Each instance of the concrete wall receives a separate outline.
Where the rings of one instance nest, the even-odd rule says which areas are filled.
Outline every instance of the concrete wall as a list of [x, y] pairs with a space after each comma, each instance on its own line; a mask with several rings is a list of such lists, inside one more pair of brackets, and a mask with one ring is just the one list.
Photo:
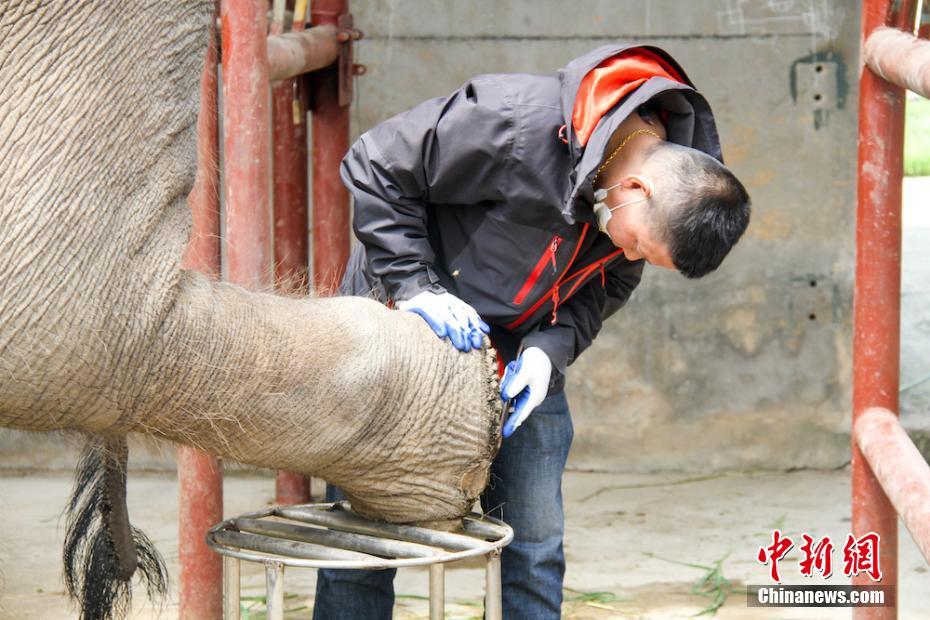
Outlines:
[[357, 50], [369, 73], [357, 81], [354, 134], [429, 97], [445, 95], [473, 74], [492, 72], [553, 72], [576, 56], [607, 42], [640, 42], [661, 46], [677, 57], [715, 109], [727, 161], [750, 190], [755, 207], [749, 232], [718, 272], [696, 283], [649, 267], [629, 305], [609, 322], [595, 344], [570, 370], [569, 393], [576, 431], [572, 460], [574, 467], [622, 470], [835, 467], [848, 460], [852, 273], [854, 246], [858, 8], [843, 0], [602, 0], [510, 2], [495, 0], [352, 0], [356, 23], [367, 35]]
[[[612, 470], [837, 467], [848, 459], [851, 319], [858, 28], [858, 4], [842, 0], [542, 0], [525, 1], [350, 0], [356, 23], [367, 35], [358, 47], [358, 61], [367, 65], [368, 74], [358, 79], [353, 119], [354, 135], [422, 100], [450, 92], [473, 74], [491, 72], [552, 72], [589, 49], [609, 42], [640, 42], [661, 46], [678, 58], [715, 109], [727, 160], [754, 196], [754, 215], [748, 234], [718, 273], [696, 282], [650, 268], [628, 306], [608, 323], [593, 347], [571, 368], [568, 392], [573, 407], [576, 437], [571, 461], [573, 467]], [[0, 430], [0, 467], [74, 467], [76, 442]], [[153, 448], [143, 440], [133, 450], [134, 467], [171, 467], [174, 450]]]

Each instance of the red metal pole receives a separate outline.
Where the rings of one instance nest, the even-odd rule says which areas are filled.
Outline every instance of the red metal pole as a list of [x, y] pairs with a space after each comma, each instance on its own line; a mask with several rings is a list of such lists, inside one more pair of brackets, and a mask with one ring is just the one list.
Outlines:
[[[904, 90], [883, 80], [863, 66], [860, 77], [859, 140], [856, 278], [854, 313], [853, 363], [854, 367], [853, 405], [853, 424], [869, 407], [882, 407], [896, 413], [898, 409], [899, 366], [901, 211], [904, 123]], [[897, 586], [897, 517], [895, 511], [853, 439], [852, 444], [852, 531], [857, 538], [871, 531], [878, 533], [881, 539], [883, 584]], [[862, 42], [866, 41], [875, 29], [893, 23], [892, 0], [865, 0], [862, 11]], [[853, 611], [853, 618], [888, 619], [896, 617], [896, 608], [860, 608]], [[871, 583], [867, 575], [852, 578], [855, 585]]]
[[[273, 188], [275, 285], [279, 291], [306, 295], [308, 287], [308, 263], [307, 156], [306, 111], [297, 78], [288, 78], [275, 83], [272, 89], [274, 184]], [[297, 504], [310, 502], [309, 478], [294, 472], [278, 471], [276, 478], [276, 503], [281, 504]], [[298, 2], [295, 12], [294, 32], [303, 31], [306, 2]], [[276, 19], [272, 25], [272, 35], [281, 35], [285, 25]]]
[[[349, 196], [339, 177], [339, 165], [349, 146], [349, 106], [339, 104], [339, 63], [314, 73], [313, 92], [314, 105], [312, 119], [313, 151], [312, 156], [313, 192], [312, 198], [313, 258], [313, 282], [315, 294], [330, 295], [336, 291], [347, 261], [349, 249]], [[313, 25], [339, 25], [339, 17], [348, 13], [348, 0], [313, 0], [311, 7], [311, 21]]]
[[[179, 447], [178, 452], [179, 503], [179, 619], [184, 620], [220, 620], [222, 613], [222, 558], [208, 548], [205, 542], [205, 532], [223, 518], [223, 477], [221, 461], [192, 447]], [[201, 84], [198, 124], [198, 168], [194, 186], [189, 198], [192, 215], [192, 235], [183, 260], [185, 268], [199, 271], [215, 278], [220, 272], [220, 237], [218, 187], [217, 80], [217, 53], [214, 33], [212, 29]]]
[[861, 451], [926, 560], [930, 563], [930, 466], [908, 436], [894, 413], [883, 408], [871, 408], [860, 414], [853, 429], [854, 438]]
[[267, 36], [266, 6], [263, 0], [223, 0], [221, 7], [223, 80], [224, 155], [227, 265], [228, 280], [253, 290], [271, 290], [273, 281], [271, 268], [270, 181], [270, 111], [266, 40]]

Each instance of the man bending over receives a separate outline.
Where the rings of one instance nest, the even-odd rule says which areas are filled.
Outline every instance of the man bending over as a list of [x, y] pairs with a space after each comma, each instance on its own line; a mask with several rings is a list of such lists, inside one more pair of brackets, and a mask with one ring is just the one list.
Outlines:
[[[564, 568], [561, 478], [574, 431], [563, 391], [567, 369], [596, 337], [604, 321], [623, 306], [640, 280], [645, 260], [696, 279], [716, 269], [746, 229], [751, 205], [745, 188], [724, 165], [711, 108], [670, 55], [657, 48], [605, 46], [575, 60], [555, 75], [484, 75], [473, 78], [449, 96], [431, 100], [382, 123], [360, 137], [347, 154], [341, 168], [342, 179], [354, 196], [356, 243], [343, 285], [343, 294], [377, 294], [397, 308], [418, 313], [439, 336], [464, 352], [480, 348], [487, 333], [503, 361], [502, 398], [514, 403], [481, 505], [513, 526], [515, 537], [502, 556], [504, 618], [537, 620], [560, 617]], [[316, 620], [390, 618], [393, 605], [393, 571], [319, 571], [315, 616]]]

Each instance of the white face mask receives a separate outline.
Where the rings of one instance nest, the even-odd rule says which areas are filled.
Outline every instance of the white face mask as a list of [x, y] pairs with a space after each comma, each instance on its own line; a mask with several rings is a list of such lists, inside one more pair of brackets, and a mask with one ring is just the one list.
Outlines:
[[648, 200], [649, 196], [645, 194], [643, 197], [628, 201], [612, 207], [608, 207], [605, 202], [609, 191], [621, 185], [621, 182], [609, 187], [596, 190], [594, 194], [595, 202], [593, 209], [597, 220], [599, 230], [609, 235], [607, 228], [607, 224], [612, 216], [612, 212], [621, 208]]

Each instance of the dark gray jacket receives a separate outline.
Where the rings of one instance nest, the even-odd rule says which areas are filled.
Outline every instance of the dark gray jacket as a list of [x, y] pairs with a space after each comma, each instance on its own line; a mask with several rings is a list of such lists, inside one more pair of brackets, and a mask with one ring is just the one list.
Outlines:
[[[586, 72], [628, 47], [604, 46], [571, 62], [558, 76], [506, 74], [476, 76], [450, 95], [425, 102], [382, 123], [361, 136], [344, 158], [340, 177], [354, 197], [354, 230], [362, 245], [355, 245], [342, 292], [362, 295], [378, 289], [389, 299], [406, 300], [425, 290], [448, 291], [472, 305], [492, 329], [491, 337], [505, 363], [514, 357], [518, 345], [541, 347], [557, 370], [551, 390], [562, 386], [565, 370], [595, 338], [604, 320], [620, 308], [640, 281], [643, 261], [628, 261], [597, 228], [592, 210], [593, 198], [592, 179], [615, 128], [640, 105], [649, 101], [668, 111], [668, 140], [701, 150], [722, 159], [715, 124], [706, 100], [690, 86], [654, 76], [603, 116], [584, 148], [573, 134], [571, 117], [577, 90]], [[686, 74], [663, 50], [648, 48], [668, 58], [687, 82]]]

